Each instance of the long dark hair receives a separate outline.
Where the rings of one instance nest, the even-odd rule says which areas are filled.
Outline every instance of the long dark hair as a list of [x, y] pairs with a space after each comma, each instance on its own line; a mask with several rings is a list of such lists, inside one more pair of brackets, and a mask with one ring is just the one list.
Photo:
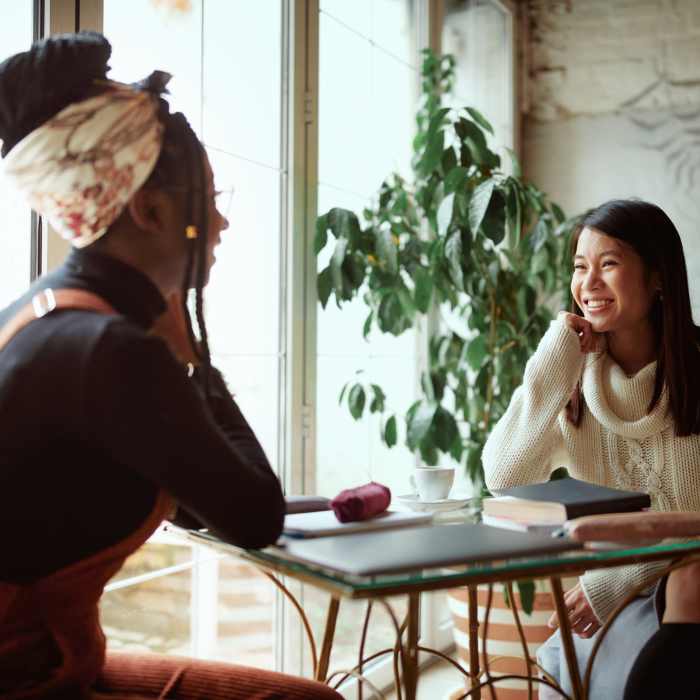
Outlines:
[[[668, 392], [669, 408], [673, 418], [676, 435], [687, 436], [700, 433], [700, 374], [697, 370], [700, 354], [698, 350], [699, 330], [693, 322], [685, 259], [681, 240], [677, 230], [667, 215], [656, 205], [637, 199], [609, 201], [590, 211], [583, 217], [572, 238], [572, 257], [575, 253], [581, 231], [587, 226], [626, 243], [641, 257], [648, 274], [657, 273], [660, 285], [660, 294], [655, 298], [650, 313], [656, 344], [657, 365], [653, 391], [648, 409], [650, 413], [658, 403], [665, 388]], [[566, 408], [567, 418], [577, 427], [581, 422], [584, 406], [580, 381]], [[574, 300], [571, 312], [583, 315]]]
[[[144, 187], [163, 188], [183, 186], [185, 193], [185, 224], [182, 233], [187, 245], [187, 259], [181, 289], [182, 306], [192, 347], [198, 355], [204, 392], [208, 394], [211, 359], [204, 313], [203, 290], [206, 282], [207, 268], [207, 253], [206, 248], [209, 217], [207, 182], [204, 161], [204, 147], [182, 113], [169, 114], [167, 110], [167, 103], [161, 100], [162, 106], [160, 118], [165, 128], [160, 156]], [[193, 287], [195, 291], [195, 312], [199, 334], [199, 342], [195, 335], [188, 306], [189, 292]], [[193, 235], [187, 235], [187, 231], [191, 226]], [[185, 182], [181, 181], [184, 173]]]

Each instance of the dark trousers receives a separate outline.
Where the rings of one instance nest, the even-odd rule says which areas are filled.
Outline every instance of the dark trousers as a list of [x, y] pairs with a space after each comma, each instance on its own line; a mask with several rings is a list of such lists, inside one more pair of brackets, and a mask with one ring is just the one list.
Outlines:
[[667, 699], [700, 700], [700, 669], [698, 665], [698, 653], [700, 649], [700, 624], [673, 624], [662, 624], [659, 630], [651, 637], [638, 656], [629, 675], [625, 689], [624, 700], [652, 700]]

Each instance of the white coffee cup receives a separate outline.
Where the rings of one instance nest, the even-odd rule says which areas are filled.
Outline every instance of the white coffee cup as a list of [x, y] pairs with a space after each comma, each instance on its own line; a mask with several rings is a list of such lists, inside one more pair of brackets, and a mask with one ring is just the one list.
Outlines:
[[453, 484], [455, 473], [454, 467], [417, 467], [414, 471], [410, 481], [418, 493], [418, 496], [421, 501], [434, 501], [446, 499], [449, 494]]

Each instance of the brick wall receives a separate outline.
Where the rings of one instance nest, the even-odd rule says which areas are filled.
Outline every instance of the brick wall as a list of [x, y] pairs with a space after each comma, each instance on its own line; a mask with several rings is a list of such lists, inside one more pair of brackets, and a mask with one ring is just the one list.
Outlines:
[[700, 124], [700, 2], [692, 0], [530, 0], [526, 4], [527, 40], [524, 48], [528, 76], [524, 87], [523, 158], [526, 174], [572, 214], [614, 197], [638, 196], [659, 204], [675, 222], [684, 240], [696, 320], [700, 320]]

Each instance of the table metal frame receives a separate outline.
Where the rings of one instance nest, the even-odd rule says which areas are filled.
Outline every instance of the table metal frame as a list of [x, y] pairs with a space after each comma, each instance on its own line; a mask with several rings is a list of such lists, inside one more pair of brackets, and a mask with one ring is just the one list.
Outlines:
[[[367, 579], [367, 583], [339, 577], [266, 550], [244, 550], [201, 533], [173, 528], [189, 540], [234, 555], [261, 570], [281, 591], [300, 614], [310, 648], [315, 679], [339, 687], [347, 677], [356, 677], [359, 682], [358, 697], [362, 697], [361, 683], [366, 683], [382, 698], [382, 694], [362, 674], [365, 664], [385, 654], [393, 654], [394, 680], [398, 700], [415, 700], [418, 686], [418, 652], [435, 655], [453, 665], [468, 680], [470, 688], [458, 699], [482, 700], [481, 690], [490, 687], [493, 700], [497, 700], [496, 683], [515, 678], [527, 680], [530, 700], [533, 696], [533, 685], [537, 683], [551, 686], [566, 700], [588, 700], [593, 664], [603, 638], [621, 611], [652, 583], [647, 582], [630, 593], [601, 628], [583, 678], [579, 671], [561, 580], [565, 577], [581, 575], [584, 571], [647, 562], [682, 558], [657, 575], [659, 580], [670, 571], [700, 560], [700, 541], [684, 543], [680, 548], [674, 546], [634, 547], [606, 552], [602, 558], [597, 552], [574, 552], [542, 561], [534, 558], [508, 563], [508, 569], [469, 569], [462, 572], [451, 570], [449, 575], [436, 575], [408, 581]], [[516, 605], [511, 605], [529, 675], [493, 675], [489, 667], [487, 641], [493, 584], [504, 583], [513, 602], [513, 583], [518, 580], [548, 578], [559, 618], [562, 641], [572, 683], [572, 696], [565, 693], [554, 679], [546, 676], [530, 656]], [[469, 670], [442, 653], [419, 644], [419, 610], [421, 593], [459, 587], [468, 587], [469, 637]], [[357, 665], [351, 669], [328, 674], [340, 603], [342, 598], [368, 601], [363, 627]], [[311, 627], [302, 607], [277, 575], [286, 576], [328, 592], [331, 596], [319, 655]], [[379, 603], [387, 610], [396, 632], [395, 646], [364, 658], [364, 649], [373, 603]], [[477, 585], [488, 584], [488, 598], [481, 630], [483, 670], [479, 652], [479, 621], [477, 615]], [[408, 595], [408, 609], [405, 620], [400, 623], [386, 598], [397, 595]], [[538, 671], [543, 675], [532, 675]]]

